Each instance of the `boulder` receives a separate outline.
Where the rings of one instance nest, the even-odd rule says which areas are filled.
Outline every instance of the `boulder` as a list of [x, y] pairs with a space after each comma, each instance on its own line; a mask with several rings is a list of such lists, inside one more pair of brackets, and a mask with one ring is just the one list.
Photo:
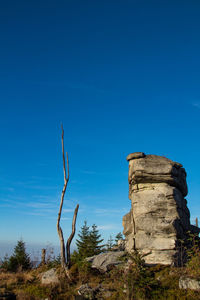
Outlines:
[[185, 277], [180, 277], [179, 282], [179, 288], [181, 289], [185, 289], [200, 290], [200, 281], [198, 280], [193, 279]]
[[109, 251], [111, 252], [104, 253], [90, 257], [86, 258], [87, 261], [91, 263], [91, 267], [97, 269], [101, 272], [103, 273], [110, 270], [111, 267], [121, 264], [120, 258], [124, 256], [125, 255], [125, 251]]
[[59, 284], [59, 279], [55, 268], [53, 268], [49, 270], [48, 271], [43, 273], [41, 279], [41, 283], [45, 285], [48, 284]]

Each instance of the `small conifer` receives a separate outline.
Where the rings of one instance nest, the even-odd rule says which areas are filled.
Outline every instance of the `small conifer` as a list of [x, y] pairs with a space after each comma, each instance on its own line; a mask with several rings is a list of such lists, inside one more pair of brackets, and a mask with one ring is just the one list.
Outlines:
[[17, 245], [15, 246], [13, 255], [9, 258], [7, 267], [9, 271], [17, 271], [18, 269], [25, 270], [30, 269], [31, 267], [31, 263], [29, 255], [26, 253], [25, 244], [22, 239], [17, 242]]
[[87, 221], [84, 221], [84, 225], [81, 228], [81, 230], [79, 234], [78, 233], [79, 239], [76, 240], [76, 244], [78, 249], [78, 253], [81, 258], [87, 257], [89, 255], [87, 255], [89, 251], [89, 237], [90, 233], [89, 228], [87, 225]]
[[88, 225], [87, 227], [87, 221], [84, 221], [84, 225], [81, 228], [81, 230], [79, 234], [78, 233], [79, 239], [76, 240], [76, 244], [78, 249], [78, 252], [77, 253], [79, 258], [82, 259], [86, 257], [92, 256], [101, 253], [101, 248], [102, 250], [103, 245], [99, 245], [102, 243], [103, 239], [101, 239], [101, 233], [100, 235], [96, 225], [94, 223], [93, 225], [91, 231]]
[[99, 245], [103, 242], [103, 239], [101, 239], [101, 233], [100, 235], [96, 225], [94, 223], [92, 226], [92, 230], [90, 232], [89, 241], [90, 245], [90, 249], [91, 253], [90, 256], [97, 255], [101, 253], [101, 248], [102, 250], [103, 245]]
[[121, 232], [119, 232], [115, 237], [115, 243], [117, 244], [119, 240], [123, 239], [123, 236]]

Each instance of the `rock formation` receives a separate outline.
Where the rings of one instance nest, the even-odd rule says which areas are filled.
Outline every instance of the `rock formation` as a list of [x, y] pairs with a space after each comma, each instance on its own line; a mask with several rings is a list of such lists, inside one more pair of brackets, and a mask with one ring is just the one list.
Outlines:
[[178, 245], [178, 241], [187, 239], [188, 231], [193, 232], [198, 232], [198, 228], [194, 226], [190, 225], [190, 215], [185, 197], [187, 193], [186, 173], [181, 164], [161, 156], [153, 155], [146, 155], [141, 152], [136, 152], [128, 155], [127, 159], [129, 163], [129, 172], [128, 176], [129, 186], [129, 197], [131, 201], [131, 211], [123, 217], [124, 234], [126, 238], [126, 250], [129, 252], [136, 250], [145, 255], [144, 257], [146, 264], [178, 264], [181, 254]]

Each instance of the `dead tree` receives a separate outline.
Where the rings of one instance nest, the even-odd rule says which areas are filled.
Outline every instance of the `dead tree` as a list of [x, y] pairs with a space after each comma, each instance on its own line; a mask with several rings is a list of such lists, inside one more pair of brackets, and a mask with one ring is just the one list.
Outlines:
[[42, 249], [41, 260], [41, 264], [44, 265], [46, 264], [46, 249], [44, 248]]
[[[67, 186], [69, 179], [69, 165], [68, 154], [66, 151], [67, 165], [67, 177], [66, 174], [65, 160], [64, 145], [64, 134], [63, 125], [62, 128], [62, 149], [63, 161], [64, 181], [64, 186], [62, 191], [60, 205], [57, 222], [57, 230], [60, 242], [60, 246], [61, 264], [62, 268], [64, 269], [67, 276], [70, 280], [69, 269], [71, 265], [70, 256], [70, 245], [75, 233], [76, 220], [78, 212], [79, 205], [76, 206], [74, 213], [72, 224], [72, 232], [66, 244], [66, 249], [65, 246], [65, 242], [64, 240], [62, 228], [61, 229], [60, 222], [61, 216], [64, 200], [65, 193], [67, 188]], [[66, 252], [67, 254], [67, 260], [66, 257]]]
[[197, 228], [198, 226], [198, 218], [196, 216], [195, 222]]

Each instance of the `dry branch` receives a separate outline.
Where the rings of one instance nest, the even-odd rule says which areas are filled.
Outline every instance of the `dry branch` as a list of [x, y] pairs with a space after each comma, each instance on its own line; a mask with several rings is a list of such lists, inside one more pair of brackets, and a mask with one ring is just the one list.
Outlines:
[[72, 224], [72, 232], [68, 240], [66, 245], [67, 257], [67, 263], [66, 260], [65, 245], [62, 228], [60, 226], [60, 222], [63, 205], [65, 193], [69, 179], [69, 163], [68, 154], [66, 151], [67, 165], [67, 177], [66, 174], [65, 160], [64, 147], [64, 134], [63, 125], [62, 128], [62, 150], [63, 162], [64, 182], [63, 190], [62, 191], [60, 204], [57, 222], [57, 230], [60, 242], [61, 256], [61, 264], [63, 269], [64, 269], [67, 276], [70, 280], [69, 270], [70, 266], [70, 245], [75, 233], [75, 229], [76, 221], [79, 205], [78, 204], [75, 210]]
[[76, 210], [75, 208], [72, 224], [72, 232], [69, 238], [68, 239], [66, 246], [67, 260], [67, 267], [69, 268], [71, 267], [70, 252], [70, 248], [71, 242], [75, 234], [76, 226], [75, 228], [76, 224], [76, 220], [79, 207], [79, 206], [77, 203]]

